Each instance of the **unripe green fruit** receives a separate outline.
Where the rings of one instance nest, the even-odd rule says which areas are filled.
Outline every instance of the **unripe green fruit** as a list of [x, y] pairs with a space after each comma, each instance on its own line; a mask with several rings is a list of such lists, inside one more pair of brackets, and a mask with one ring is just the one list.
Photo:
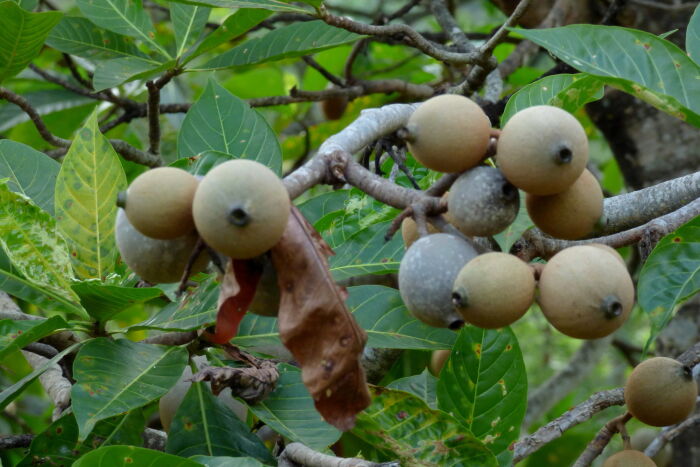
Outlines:
[[440, 373], [445, 364], [450, 357], [451, 351], [446, 349], [440, 349], [432, 352], [429, 368], [432, 374], [437, 377]]
[[345, 96], [336, 96], [325, 99], [321, 101], [321, 108], [324, 115], [327, 120], [339, 120], [343, 115], [347, 107], [348, 103], [348, 98]]
[[557, 194], [546, 196], [539, 196], [530, 194], [526, 195], [526, 206], [531, 219], [542, 231], [554, 237], [569, 240], [575, 240], [586, 236], [592, 232], [603, 212], [603, 195], [601, 187], [596, 179], [588, 170], [584, 170], [580, 177], [566, 190]]
[[212, 169], [201, 182], [195, 194], [193, 206], [194, 221], [198, 231], [206, 243], [211, 247], [225, 255], [237, 259], [248, 259], [262, 254], [278, 242], [286, 227], [290, 210], [290, 202], [288, 193], [278, 176], [267, 167], [257, 162], [243, 159], [238, 159], [225, 162]]
[[[186, 266], [194, 250], [198, 237], [195, 232], [171, 240], [158, 240], [146, 236], [137, 231], [130, 223], [123, 210], [119, 209], [117, 215], [115, 231], [116, 243], [121, 255], [122, 260], [139, 276], [144, 280], [151, 283], [171, 283], [180, 281]], [[205, 270], [210, 258], [206, 252], [202, 252], [193, 264], [192, 274]]]
[[487, 329], [494, 329], [510, 325], [524, 315], [534, 301], [536, 285], [532, 269], [523, 261], [510, 254], [498, 252], [491, 252], [479, 256], [469, 261], [459, 273], [454, 283], [452, 296], [454, 305], [468, 323]]
[[584, 130], [575, 117], [563, 110], [553, 106], [541, 105], [527, 108], [516, 113], [506, 124], [499, 137], [496, 158], [498, 165], [507, 179], [517, 187], [529, 193], [542, 196], [560, 193], [573, 184], [583, 171], [588, 160], [588, 141]]
[[451, 300], [452, 286], [459, 271], [468, 261], [477, 256], [476, 250], [464, 240], [449, 234], [439, 233], [420, 238], [406, 251], [400, 265], [398, 281], [401, 296], [407, 308], [415, 317], [432, 326], [458, 329], [464, 325], [463, 318], [454, 310]]
[[[632, 434], [630, 442], [632, 449], [638, 450], [643, 452], [658, 435], [659, 431], [649, 428], [639, 428]], [[658, 467], [669, 467], [672, 459], [672, 447], [670, 443], [666, 443], [651, 459], [655, 462]]]
[[625, 388], [624, 395], [628, 410], [635, 418], [648, 425], [660, 427], [679, 423], [688, 417], [695, 407], [698, 389], [690, 368], [673, 359], [665, 357], [655, 357], [644, 361], [636, 366], [628, 378]]
[[455, 181], [450, 190], [448, 200], [448, 209], [452, 216], [454, 225], [465, 234], [471, 236], [490, 236], [499, 233], [511, 224], [516, 218], [519, 208], [519, 192], [511, 183], [506, 180], [498, 169], [486, 166], [478, 166], [464, 173]]
[[603, 467], [657, 467], [653, 460], [640, 451], [632, 450], [623, 450], [611, 456], [604, 462]]
[[140, 175], [132, 182], [127, 191], [124, 207], [127, 216], [131, 224], [142, 234], [155, 239], [172, 239], [191, 233], [194, 229], [194, 224], [192, 216], [192, 201], [198, 185], [197, 179], [189, 173], [181, 169], [170, 167], [162, 167], [149, 170]]
[[427, 168], [442, 172], [460, 172], [475, 166], [485, 157], [490, 137], [491, 126], [488, 117], [476, 103], [461, 95], [448, 94], [434, 97], [422, 103], [411, 116], [406, 126], [409, 133], [408, 148], [416, 159]]
[[544, 268], [540, 276], [538, 302], [547, 320], [559, 331], [571, 337], [583, 339], [597, 339], [608, 335], [618, 329], [626, 321], [634, 302], [634, 285], [625, 266], [607, 251], [592, 246], [584, 245], [564, 249], [551, 258]]

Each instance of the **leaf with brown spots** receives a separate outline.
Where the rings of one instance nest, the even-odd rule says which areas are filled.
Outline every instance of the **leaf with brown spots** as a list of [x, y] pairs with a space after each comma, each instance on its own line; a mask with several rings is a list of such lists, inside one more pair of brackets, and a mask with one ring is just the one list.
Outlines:
[[370, 401], [364, 373], [359, 360], [366, 341], [366, 334], [358, 325], [345, 304], [347, 292], [332, 280], [326, 257], [334, 253], [296, 208], [292, 210], [287, 227], [280, 241], [272, 250], [272, 260], [278, 275], [278, 280], [281, 296], [278, 324], [281, 340], [301, 365], [303, 381], [314, 399], [316, 408], [327, 422], [344, 431], [354, 427], [356, 414], [368, 406]]

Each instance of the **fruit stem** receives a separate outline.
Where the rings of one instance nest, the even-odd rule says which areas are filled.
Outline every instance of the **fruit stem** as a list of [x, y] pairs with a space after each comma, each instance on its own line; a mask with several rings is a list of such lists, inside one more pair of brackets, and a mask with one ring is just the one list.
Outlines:
[[607, 319], [614, 319], [620, 316], [623, 312], [623, 306], [619, 299], [616, 295], [612, 294], [605, 298], [603, 300], [600, 308], [603, 313]]
[[121, 191], [117, 194], [117, 198], [116, 202], [117, 206], [123, 209], [126, 207], [127, 195], [126, 191]]
[[242, 227], [246, 226], [251, 220], [251, 218], [246, 209], [241, 206], [235, 206], [231, 208], [227, 219], [230, 223], [237, 226]]
[[554, 156], [555, 162], [557, 164], [562, 165], [571, 163], [573, 159], [573, 153], [571, 149], [565, 146], [561, 146], [556, 152]]

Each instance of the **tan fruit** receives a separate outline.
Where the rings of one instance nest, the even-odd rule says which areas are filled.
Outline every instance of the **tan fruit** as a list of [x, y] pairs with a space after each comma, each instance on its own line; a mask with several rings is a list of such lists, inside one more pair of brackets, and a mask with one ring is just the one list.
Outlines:
[[557, 194], [546, 196], [527, 194], [526, 199], [526, 205], [530, 217], [537, 227], [553, 237], [570, 240], [578, 239], [590, 235], [603, 212], [603, 195], [600, 185], [593, 175], [587, 169], [580, 176], [567, 190]]
[[142, 234], [155, 239], [173, 239], [191, 233], [194, 229], [194, 224], [192, 216], [192, 201], [198, 185], [197, 179], [192, 175], [184, 170], [171, 167], [162, 167], [149, 170], [138, 176], [131, 184], [127, 190], [125, 199], [122, 203], [130, 223]]
[[493, 252], [480, 255], [467, 263], [458, 274], [453, 287], [453, 304], [467, 322], [484, 329], [494, 329], [510, 325], [524, 315], [534, 301], [536, 283], [532, 270], [525, 262], [510, 254], [498, 252]]
[[530, 194], [541, 195], [550, 195], [562, 192], [575, 182], [583, 171], [588, 160], [588, 141], [584, 130], [575, 117], [563, 110], [553, 106], [541, 105], [527, 108], [518, 112], [507, 122], [498, 139], [496, 160], [505, 177], [514, 185]]
[[261, 255], [277, 243], [285, 230], [290, 210], [290, 201], [287, 191], [278, 176], [264, 165], [250, 160], [238, 159], [225, 162], [212, 169], [201, 182], [195, 194], [193, 206], [194, 221], [198, 231], [208, 245], [225, 255], [237, 259], [246, 259]]
[[[401, 232], [404, 244], [407, 250], [419, 237], [416, 222], [412, 218], [408, 217], [402, 221], [401, 228]], [[440, 231], [435, 228], [432, 224], [428, 223], [427, 226], [429, 234], [437, 233]]]
[[[649, 428], [639, 428], [631, 435], [631, 448], [640, 451], [644, 451], [657, 436], [659, 431]], [[669, 467], [672, 459], [672, 448], [670, 443], [666, 443], [652, 459], [658, 467]]]
[[[116, 243], [121, 255], [122, 260], [140, 277], [151, 284], [180, 282], [186, 266], [198, 240], [196, 232], [174, 239], [164, 240], [154, 239], [146, 236], [137, 231], [130, 223], [123, 210], [119, 209], [117, 215], [115, 231]], [[191, 270], [193, 274], [204, 270], [209, 262], [209, 255], [203, 251], [198, 257]]]
[[673, 359], [665, 357], [655, 357], [644, 361], [637, 365], [628, 378], [624, 393], [627, 410], [636, 418], [645, 424], [658, 427], [672, 425], [680, 422], [687, 418], [694, 409], [698, 393], [698, 387], [692, 375], [690, 368]]
[[401, 262], [398, 277], [400, 295], [409, 311], [417, 318], [432, 326], [458, 329], [465, 325], [462, 316], [454, 310], [451, 300], [452, 286], [459, 271], [468, 261], [477, 256], [477, 252], [469, 243], [458, 237], [449, 234], [439, 233], [420, 238], [407, 250]]
[[657, 467], [654, 461], [643, 453], [635, 450], [623, 450], [611, 456], [604, 462], [603, 467]]
[[557, 329], [568, 336], [583, 339], [594, 339], [606, 336], [618, 329], [626, 320], [634, 303], [634, 286], [627, 270], [614, 256], [603, 250], [592, 246], [584, 245], [567, 248], [553, 256], [543, 269], [539, 281], [539, 292], [538, 302], [547, 320]]
[[451, 187], [448, 199], [448, 210], [452, 217], [454, 225], [465, 234], [471, 236], [489, 236], [497, 234], [509, 226], [515, 219], [518, 213], [520, 204], [519, 190], [509, 183], [498, 169], [486, 166], [480, 166], [469, 170], [460, 176]]
[[451, 351], [446, 349], [440, 349], [432, 352], [429, 368], [432, 374], [437, 377], [440, 373], [446, 362], [449, 358]]
[[607, 245], [596, 243], [591, 243], [587, 245], [589, 245], [603, 250], [608, 252], [614, 256], [623, 266], [627, 267], [627, 264], [624, 259], [618, 251], [611, 247]]
[[321, 103], [321, 108], [324, 115], [327, 120], [339, 120], [343, 115], [347, 107], [348, 103], [348, 98], [345, 96], [337, 96], [322, 100]]
[[478, 105], [464, 96], [449, 94], [434, 97], [422, 103], [411, 116], [406, 126], [409, 134], [408, 148], [418, 162], [431, 169], [443, 172], [460, 172], [475, 166], [485, 157], [490, 137], [491, 126], [488, 117]]

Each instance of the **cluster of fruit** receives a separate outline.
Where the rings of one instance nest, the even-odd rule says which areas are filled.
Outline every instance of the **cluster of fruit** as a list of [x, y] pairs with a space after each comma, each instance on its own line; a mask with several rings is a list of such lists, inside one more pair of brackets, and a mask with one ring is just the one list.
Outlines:
[[[178, 282], [181, 278], [200, 235], [207, 245], [223, 255], [236, 259], [248, 259], [261, 255], [279, 241], [286, 227], [290, 210], [290, 201], [287, 191], [278, 176], [264, 165], [254, 161], [239, 159], [225, 162], [212, 169], [201, 180], [184, 170], [168, 167], [152, 169], [138, 176], [119, 200], [121, 208], [117, 214], [116, 233], [117, 246], [125, 263], [144, 280], [154, 283]], [[191, 273], [202, 271], [207, 266], [209, 255], [203, 251], [193, 263]]]

